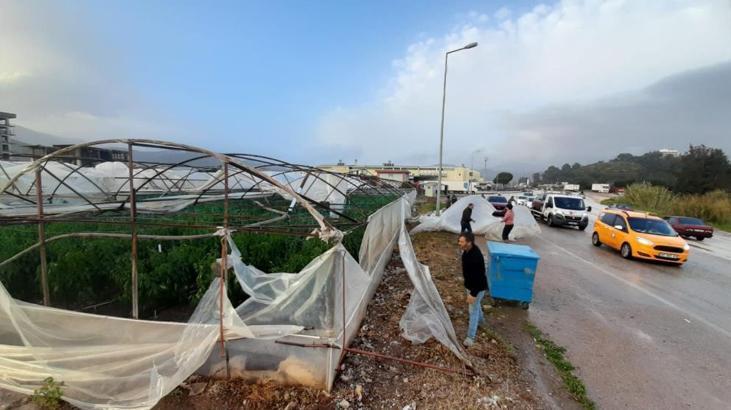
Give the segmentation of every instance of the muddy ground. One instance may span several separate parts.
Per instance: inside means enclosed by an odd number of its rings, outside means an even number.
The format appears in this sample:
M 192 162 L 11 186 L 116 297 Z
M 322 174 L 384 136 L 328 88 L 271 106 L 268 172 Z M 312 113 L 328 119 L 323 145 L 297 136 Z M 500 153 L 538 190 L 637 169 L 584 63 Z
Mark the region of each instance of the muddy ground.
M 495 308 L 486 303 L 484 308 L 489 325 L 479 331 L 476 344 L 467 351 L 480 375 L 454 374 L 372 357 L 348 354 L 331 392 L 293 386 L 286 387 L 268 383 L 251 385 L 236 381 L 212 380 L 194 377 L 162 400 L 155 408 L 163 410 L 198 409 L 267 409 L 271 408 L 304 409 L 358 408 L 379 409 L 515 408 L 519 409 L 578 408 L 577 404 L 568 396 L 552 367 L 538 350 L 524 328 L 527 312 L 517 307 L 503 306 Z M 385 272 L 382 282 L 368 308 L 365 320 L 352 347 L 463 371 L 463 364 L 446 348 L 432 339 L 422 345 L 415 345 L 400 336 L 399 321 L 408 303 L 412 287 L 396 251 Z M 462 339 L 467 328 L 467 313 L 455 235 L 444 233 L 425 233 L 414 236 L 413 242 L 419 260 L 430 267 L 435 282 L 448 310 L 458 336 Z

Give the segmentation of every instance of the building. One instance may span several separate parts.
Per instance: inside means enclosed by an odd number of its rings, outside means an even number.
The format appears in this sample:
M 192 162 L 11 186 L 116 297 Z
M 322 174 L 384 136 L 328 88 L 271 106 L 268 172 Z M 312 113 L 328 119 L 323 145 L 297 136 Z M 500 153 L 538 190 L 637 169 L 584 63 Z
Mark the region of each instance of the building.
M 665 148 L 663 149 L 659 149 L 658 152 L 659 152 L 664 156 L 678 157 L 681 155 L 680 151 L 673 149 L 669 149 Z
M 399 178 L 403 177 L 404 173 L 408 173 L 408 181 L 415 183 L 422 183 L 428 181 L 437 181 L 439 174 L 439 167 L 433 166 L 422 166 L 396 165 L 389 161 L 381 165 L 374 165 L 346 164 L 341 161 L 334 165 L 321 165 L 319 168 L 333 172 L 370 176 L 378 176 L 384 178 L 389 172 L 392 175 L 400 175 Z M 442 183 L 449 191 L 467 191 L 471 189 L 475 189 L 480 184 L 485 182 L 479 172 L 463 166 L 456 167 L 452 166 L 442 167 Z
M 81 148 L 77 148 L 64 155 L 64 160 L 83 166 L 88 166 L 92 167 L 102 162 L 108 162 L 113 161 L 124 162 L 128 162 L 128 150 L 117 150 L 94 147 L 83 147 Z M 52 149 L 54 151 L 72 146 L 70 145 L 54 145 Z
M 398 170 L 384 169 L 380 169 L 375 171 L 377 176 L 381 179 L 391 182 L 396 186 L 400 186 L 404 183 L 409 183 L 410 173 L 408 170 Z
M 0 159 L 5 160 L 10 160 L 11 152 L 11 139 L 14 135 L 13 131 L 13 127 L 10 123 L 10 119 L 15 119 L 17 115 L 10 113 L 0 112 Z

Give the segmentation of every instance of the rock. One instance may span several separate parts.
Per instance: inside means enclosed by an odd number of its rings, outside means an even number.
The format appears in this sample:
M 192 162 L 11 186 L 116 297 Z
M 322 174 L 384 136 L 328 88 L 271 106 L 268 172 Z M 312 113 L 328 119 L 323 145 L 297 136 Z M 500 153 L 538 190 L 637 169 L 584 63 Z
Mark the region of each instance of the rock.
M 338 408 L 343 409 L 347 409 L 350 407 L 350 403 L 345 399 L 342 399 L 341 401 L 337 403 Z
M 416 410 L 416 403 L 414 402 L 411 403 L 403 407 L 402 410 Z
M 358 384 L 355 388 L 355 393 L 357 397 L 358 401 L 362 401 L 363 389 L 362 385 Z
M 191 396 L 195 396 L 200 394 L 204 392 L 206 387 L 207 387 L 207 382 L 197 382 L 193 383 L 190 383 L 188 389 L 189 387 L 189 395 Z
M 297 405 L 296 402 L 292 401 L 290 401 L 284 409 L 285 410 L 291 410 L 295 409 Z
M 352 378 L 351 376 L 344 374 L 343 373 L 340 377 L 340 379 L 344 382 L 349 382 Z

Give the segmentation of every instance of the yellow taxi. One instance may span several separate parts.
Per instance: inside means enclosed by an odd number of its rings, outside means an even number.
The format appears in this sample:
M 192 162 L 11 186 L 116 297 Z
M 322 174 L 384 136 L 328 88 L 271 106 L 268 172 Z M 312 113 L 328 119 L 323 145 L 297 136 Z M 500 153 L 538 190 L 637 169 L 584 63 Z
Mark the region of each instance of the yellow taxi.
M 681 265 L 687 261 L 689 250 L 689 246 L 667 222 L 659 217 L 642 212 L 630 211 L 618 209 L 605 209 L 595 221 L 592 236 L 592 244 L 597 247 L 603 244 L 620 251 L 621 255 L 627 259 L 637 258 L 667 262 Z

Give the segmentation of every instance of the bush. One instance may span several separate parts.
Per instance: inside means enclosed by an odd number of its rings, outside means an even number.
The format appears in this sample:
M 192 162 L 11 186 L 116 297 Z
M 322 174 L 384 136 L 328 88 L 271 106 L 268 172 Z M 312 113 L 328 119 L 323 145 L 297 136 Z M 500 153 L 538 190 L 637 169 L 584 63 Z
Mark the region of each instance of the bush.
M 58 409 L 62 403 L 61 399 L 63 394 L 61 387 L 63 386 L 63 382 L 57 382 L 51 377 L 44 379 L 43 384 L 39 389 L 35 390 L 31 400 L 39 407 L 43 409 Z
M 712 191 L 702 195 L 687 194 L 679 195 L 674 194 L 664 187 L 644 183 L 640 184 L 633 184 L 626 188 L 624 195 L 601 202 L 608 205 L 622 203 L 627 204 L 638 210 L 642 210 L 655 213 L 662 216 L 672 215 L 696 217 L 716 225 L 723 227 L 731 226 L 731 198 L 728 193 L 721 190 Z

